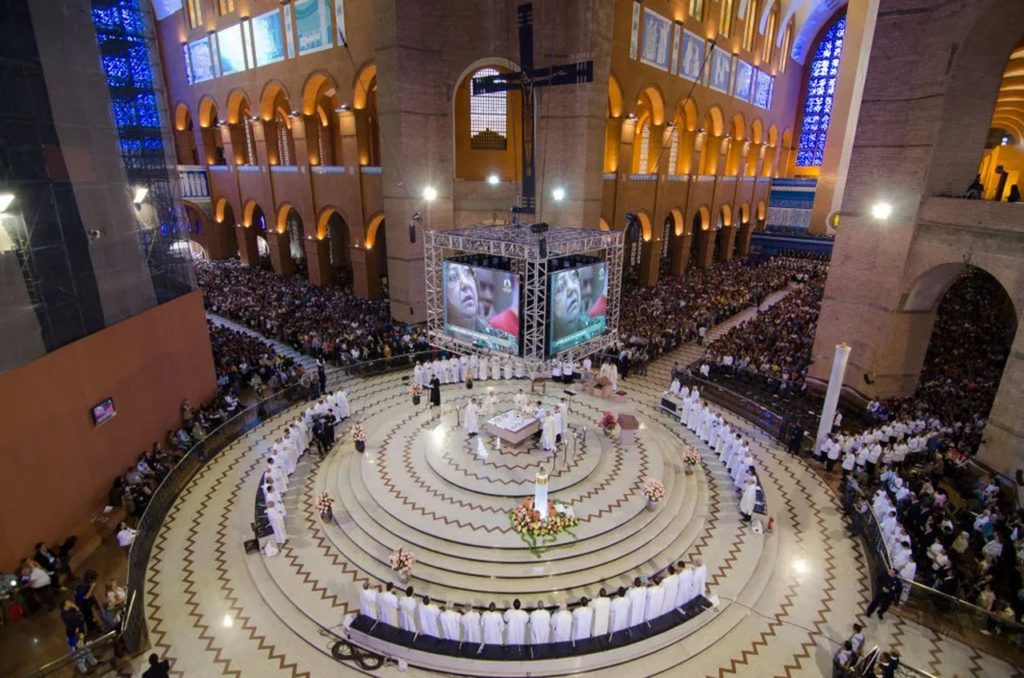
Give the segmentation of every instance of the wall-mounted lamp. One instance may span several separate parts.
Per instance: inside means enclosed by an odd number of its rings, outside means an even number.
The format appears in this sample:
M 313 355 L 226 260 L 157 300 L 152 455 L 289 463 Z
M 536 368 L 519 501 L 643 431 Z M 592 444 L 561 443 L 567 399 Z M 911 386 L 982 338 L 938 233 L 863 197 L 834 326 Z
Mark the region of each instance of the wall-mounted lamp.
M 555 201 L 559 202 L 563 201 L 566 195 L 565 189 L 561 187 L 556 187 L 552 192 L 552 197 Z
M 14 193 L 8 192 L 0 193 L 0 213 L 4 213 L 9 209 L 15 198 Z
M 497 174 L 493 173 L 487 177 L 487 183 L 491 185 L 498 185 L 500 182 L 500 178 Z
M 871 206 L 871 215 L 874 219 L 882 221 L 886 220 L 892 215 L 893 207 L 890 203 L 883 201 L 879 201 Z
M 423 190 L 422 195 L 424 200 L 428 202 L 433 202 L 437 197 L 437 192 L 435 188 L 431 186 L 426 186 Z
M 135 186 L 133 189 L 133 193 L 132 202 L 137 208 L 140 207 L 145 200 L 149 192 L 149 188 L 145 186 Z

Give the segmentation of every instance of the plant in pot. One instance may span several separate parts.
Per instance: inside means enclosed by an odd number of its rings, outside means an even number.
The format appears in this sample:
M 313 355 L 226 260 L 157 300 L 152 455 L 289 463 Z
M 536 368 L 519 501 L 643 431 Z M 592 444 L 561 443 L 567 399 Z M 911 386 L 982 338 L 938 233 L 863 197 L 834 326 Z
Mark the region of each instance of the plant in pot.
M 354 441 L 356 451 L 361 453 L 365 451 L 366 433 L 361 424 L 355 424 L 352 428 L 352 437 Z
M 682 460 L 685 465 L 685 471 L 686 475 L 692 475 L 696 467 L 700 462 L 701 458 L 699 452 L 694 447 L 688 446 L 683 450 Z
M 422 385 L 418 383 L 413 383 L 410 387 L 410 391 L 412 398 L 412 402 L 415 406 L 420 404 L 424 389 Z
M 647 500 L 648 509 L 654 510 L 665 495 L 665 489 L 662 482 L 650 477 L 643 478 L 642 491 Z
M 316 507 L 321 517 L 325 521 L 330 521 L 333 516 L 332 506 L 334 501 L 325 490 L 316 500 Z

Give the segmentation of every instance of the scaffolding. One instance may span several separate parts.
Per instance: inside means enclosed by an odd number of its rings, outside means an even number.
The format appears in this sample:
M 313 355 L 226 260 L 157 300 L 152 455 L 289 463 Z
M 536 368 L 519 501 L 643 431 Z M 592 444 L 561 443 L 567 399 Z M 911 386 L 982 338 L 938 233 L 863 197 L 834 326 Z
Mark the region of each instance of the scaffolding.
M 502 226 L 479 226 L 461 229 L 426 231 L 424 254 L 428 337 L 434 346 L 459 354 L 506 355 L 500 352 L 476 346 L 445 331 L 444 322 L 445 315 L 442 273 L 442 262 L 455 256 L 476 254 L 502 257 L 508 260 L 521 282 L 522 339 L 519 349 L 530 373 L 538 373 L 547 358 L 546 345 L 549 299 L 549 265 L 552 260 L 574 255 L 591 255 L 608 265 L 608 288 L 607 331 L 558 354 L 559 359 L 576 361 L 602 351 L 617 341 L 622 271 L 623 233 L 579 228 L 553 228 L 536 232 L 529 225 L 506 225 Z
M 155 26 L 150 2 L 142 0 L 92 0 L 92 16 L 112 104 L 114 123 L 118 130 L 120 150 L 128 181 L 133 185 L 148 189 L 147 200 L 156 214 L 156 224 L 139 224 L 138 233 L 141 246 L 146 258 L 158 304 L 187 293 L 195 287 L 182 204 L 173 172 L 176 166 L 172 153 L 173 143 L 168 135 L 169 118 L 162 74 L 156 49 Z

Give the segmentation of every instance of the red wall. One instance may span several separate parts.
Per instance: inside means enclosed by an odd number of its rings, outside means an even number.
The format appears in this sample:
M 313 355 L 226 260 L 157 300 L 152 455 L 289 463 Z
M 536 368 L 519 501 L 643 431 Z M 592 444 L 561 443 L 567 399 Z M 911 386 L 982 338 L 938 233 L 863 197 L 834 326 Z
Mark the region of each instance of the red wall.
M 194 292 L 81 339 L 11 372 L 0 375 L 0 566 L 6 571 L 32 552 L 36 541 L 59 541 L 82 528 L 102 508 L 113 479 L 180 420 L 180 403 L 186 396 L 194 405 L 210 399 L 216 391 L 215 376 L 201 293 Z M 98 428 L 93 425 L 91 407 L 108 397 L 113 397 L 118 415 Z

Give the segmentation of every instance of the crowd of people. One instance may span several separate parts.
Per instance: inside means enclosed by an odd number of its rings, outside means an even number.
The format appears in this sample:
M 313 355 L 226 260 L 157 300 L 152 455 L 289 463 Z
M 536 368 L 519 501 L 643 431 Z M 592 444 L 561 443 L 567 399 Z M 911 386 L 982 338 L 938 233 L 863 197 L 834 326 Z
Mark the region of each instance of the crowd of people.
M 619 333 L 621 342 L 615 353 L 627 351 L 634 364 L 640 365 L 688 342 L 702 341 L 712 326 L 752 305 L 759 304 L 771 293 L 785 286 L 790 276 L 789 271 L 773 266 L 749 266 L 740 262 L 728 262 L 706 269 L 690 268 L 684 277 L 661 280 L 655 287 L 624 288 L 621 298 Z
M 290 358 L 280 355 L 270 343 L 249 334 L 208 321 L 209 330 L 217 380 L 220 394 L 231 397 L 231 404 L 236 404 L 245 388 L 251 388 L 254 395 L 260 400 L 267 393 L 301 382 L 304 372 L 303 368 Z
M 789 271 L 792 278 L 803 285 L 771 306 L 759 309 L 758 314 L 730 330 L 709 345 L 702 360 L 701 372 L 706 376 L 722 374 L 731 377 L 761 381 L 772 390 L 784 394 L 801 392 L 811 360 L 811 353 L 828 267 L 827 263 L 804 259 L 776 258 L 767 267 Z
M 388 300 L 369 300 L 356 297 L 335 286 L 316 287 L 301 276 L 281 277 L 259 268 L 243 266 L 236 261 L 226 262 L 197 262 L 195 266 L 199 285 L 204 293 L 205 306 L 211 312 L 238 322 L 305 354 L 321 357 L 332 363 L 341 365 L 411 353 L 429 349 L 425 329 L 391 320 Z
M 562 602 L 553 613 L 541 600 L 533 609 L 525 609 L 517 598 L 511 608 L 499 610 L 493 601 L 482 614 L 470 604 L 439 605 L 427 596 L 417 598 L 412 587 L 405 588 L 404 595 L 390 583 L 382 590 L 365 582 L 360 593 L 360 613 L 368 618 L 411 633 L 476 646 L 482 651 L 485 647 L 519 646 L 581 641 L 629 633 L 630 629 L 675 612 L 695 599 L 707 596 L 707 568 L 698 556 L 688 565 L 682 560 L 652 577 L 636 577 L 631 587 L 621 587 L 610 594 L 603 587 L 592 601 L 586 597 L 573 602 L 575 609 L 570 612 L 568 603 Z

